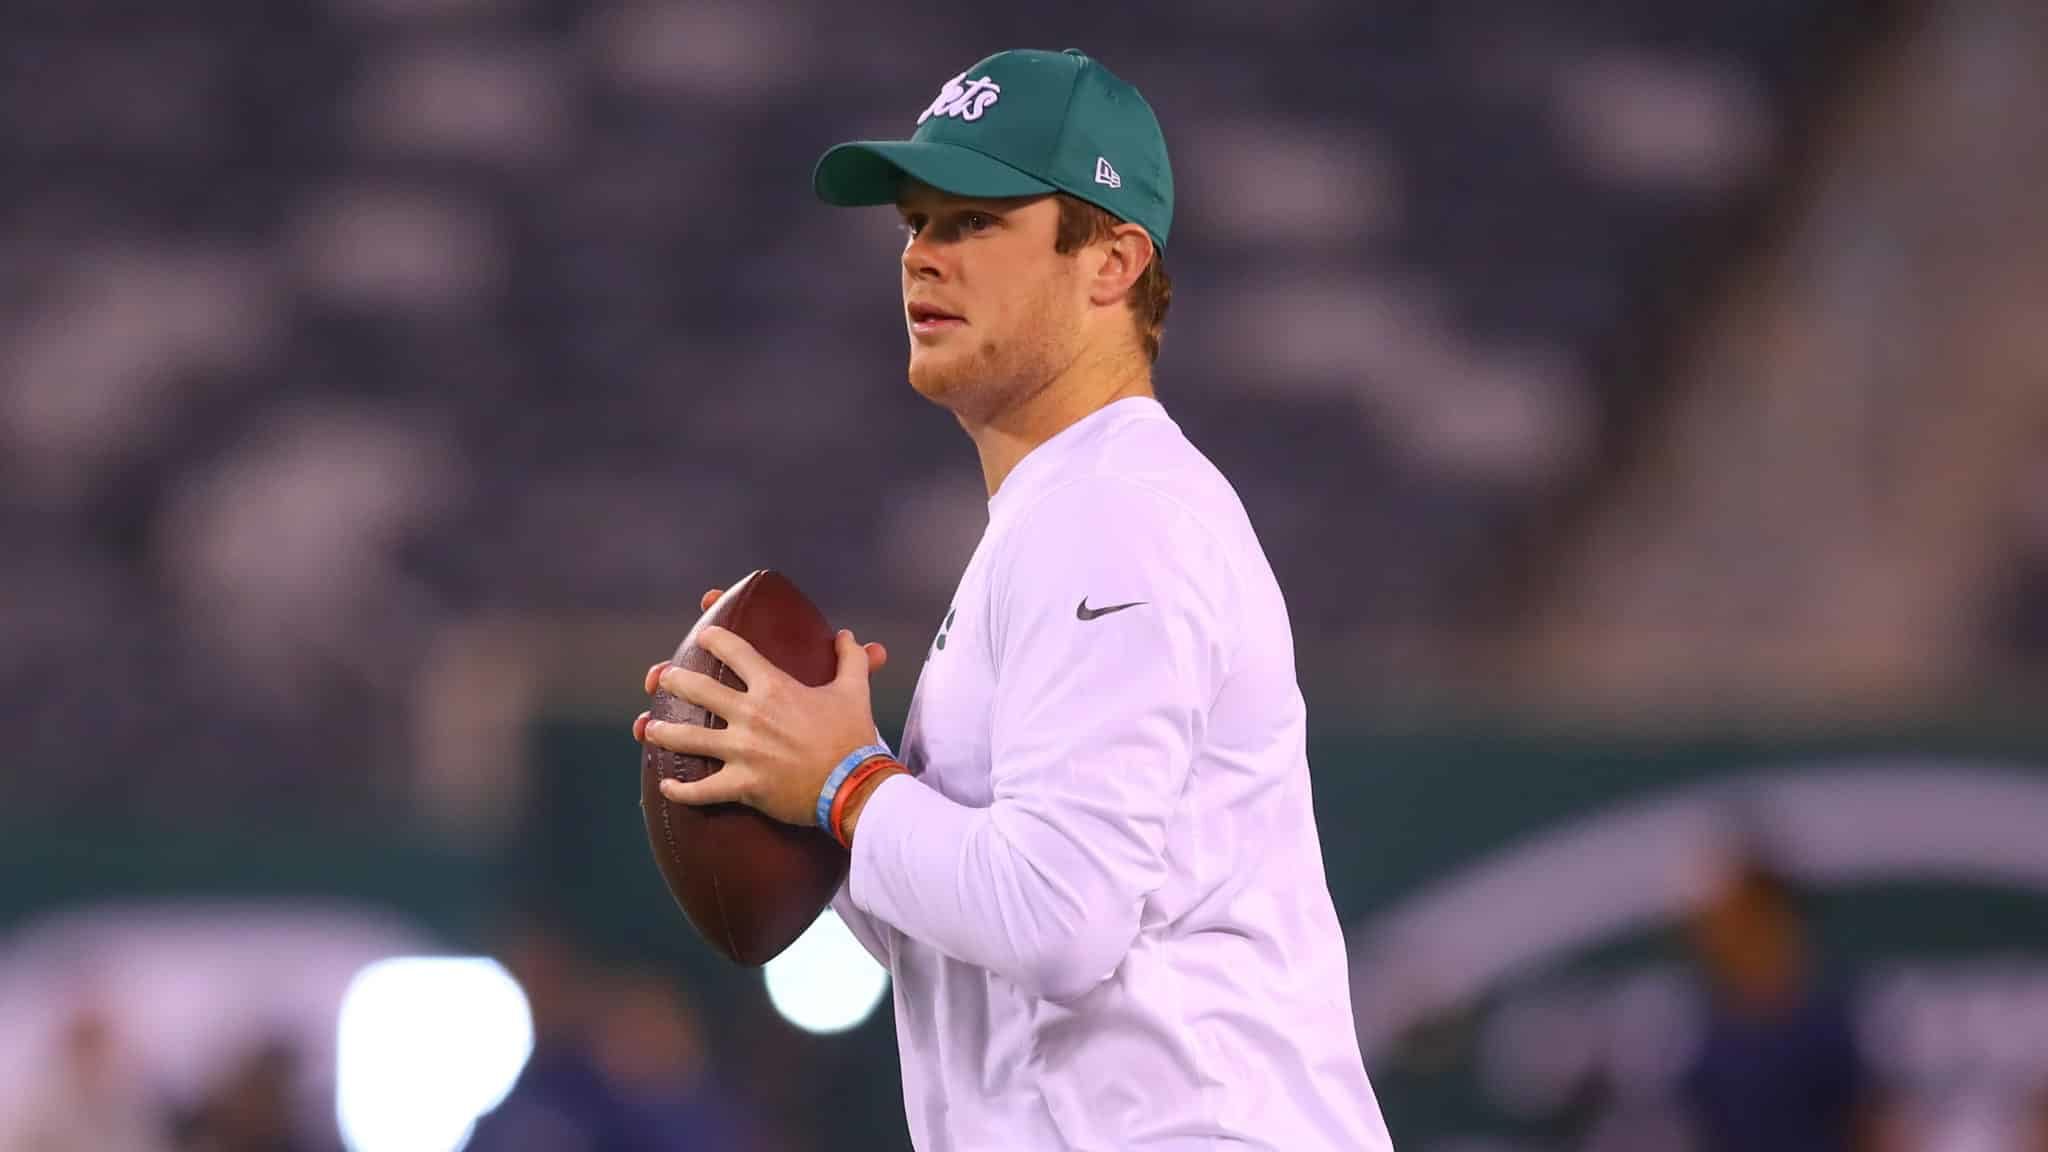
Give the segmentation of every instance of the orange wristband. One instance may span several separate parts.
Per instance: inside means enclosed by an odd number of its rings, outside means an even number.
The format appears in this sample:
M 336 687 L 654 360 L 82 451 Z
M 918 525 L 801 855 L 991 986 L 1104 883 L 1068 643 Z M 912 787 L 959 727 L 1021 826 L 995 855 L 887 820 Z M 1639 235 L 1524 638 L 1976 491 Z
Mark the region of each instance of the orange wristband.
M 850 848 L 850 844 L 842 828 L 842 822 L 849 798 L 869 779 L 897 763 L 892 757 L 885 755 L 876 755 L 863 762 L 840 784 L 833 798 L 828 819 L 828 828 L 834 839 L 844 847 Z

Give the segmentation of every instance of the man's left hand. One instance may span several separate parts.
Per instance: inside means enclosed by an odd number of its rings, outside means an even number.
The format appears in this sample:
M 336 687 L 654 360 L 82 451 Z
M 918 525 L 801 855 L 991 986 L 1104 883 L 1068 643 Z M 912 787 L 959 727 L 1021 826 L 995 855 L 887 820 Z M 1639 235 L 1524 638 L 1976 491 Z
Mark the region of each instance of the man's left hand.
M 825 781 L 844 756 L 879 739 L 870 701 L 869 672 L 884 659 L 878 646 L 865 647 L 847 630 L 836 634 L 838 673 L 829 684 L 810 688 L 780 670 L 737 633 L 709 626 L 698 633 L 697 644 L 732 669 L 746 686 L 742 692 L 708 676 L 663 663 L 649 670 L 645 686 L 650 695 L 657 686 L 722 718 L 727 726 L 720 729 L 656 721 L 643 712 L 633 725 L 636 739 L 674 752 L 723 760 L 722 769 L 696 782 L 662 781 L 661 795 L 674 802 L 693 805 L 739 802 L 787 824 L 816 826 L 816 805 Z

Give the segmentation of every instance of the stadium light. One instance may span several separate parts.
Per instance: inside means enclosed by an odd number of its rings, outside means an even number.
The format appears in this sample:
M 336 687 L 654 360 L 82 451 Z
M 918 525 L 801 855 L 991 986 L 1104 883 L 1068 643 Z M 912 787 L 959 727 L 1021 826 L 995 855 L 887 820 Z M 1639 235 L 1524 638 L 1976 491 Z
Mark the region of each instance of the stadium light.
M 420 957 L 383 960 L 359 971 L 344 996 L 338 1022 L 336 1107 L 341 1133 L 351 1152 L 454 1152 L 467 1142 L 478 1117 L 496 1107 L 510 1090 L 533 1050 L 533 1024 L 522 988 L 504 968 L 488 958 Z
M 827 1034 L 845 1031 L 859 1025 L 872 1014 L 888 989 L 888 977 L 832 909 L 828 909 L 787 950 L 765 965 L 763 977 L 771 1003 L 788 1022 L 809 1033 Z

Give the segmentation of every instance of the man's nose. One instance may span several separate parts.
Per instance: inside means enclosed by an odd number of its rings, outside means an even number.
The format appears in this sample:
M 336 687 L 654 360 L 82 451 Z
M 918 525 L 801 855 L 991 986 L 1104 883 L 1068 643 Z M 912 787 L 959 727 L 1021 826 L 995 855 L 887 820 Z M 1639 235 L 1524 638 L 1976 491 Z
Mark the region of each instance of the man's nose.
M 921 235 L 908 240 L 901 261 L 906 274 L 915 279 L 937 279 L 943 272 L 933 241 Z

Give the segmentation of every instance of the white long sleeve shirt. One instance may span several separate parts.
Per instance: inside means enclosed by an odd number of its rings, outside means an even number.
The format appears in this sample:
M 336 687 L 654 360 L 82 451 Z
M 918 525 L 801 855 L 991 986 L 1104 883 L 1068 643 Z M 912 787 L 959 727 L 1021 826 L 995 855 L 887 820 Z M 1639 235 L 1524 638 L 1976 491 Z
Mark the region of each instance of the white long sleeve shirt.
M 1343 939 L 1329 896 L 1314 819 L 1290 626 L 1282 595 L 1235 491 L 1153 398 L 1126 398 L 1088 416 L 1029 453 L 990 499 L 990 519 L 918 679 L 900 756 L 916 776 L 891 778 L 873 791 L 857 825 L 850 875 L 834 906 L 891 975 L 908 1125 L 919 1152 L 1236 1152 L 1385 1152 L 1391 1145 L 1356 1044 Z

